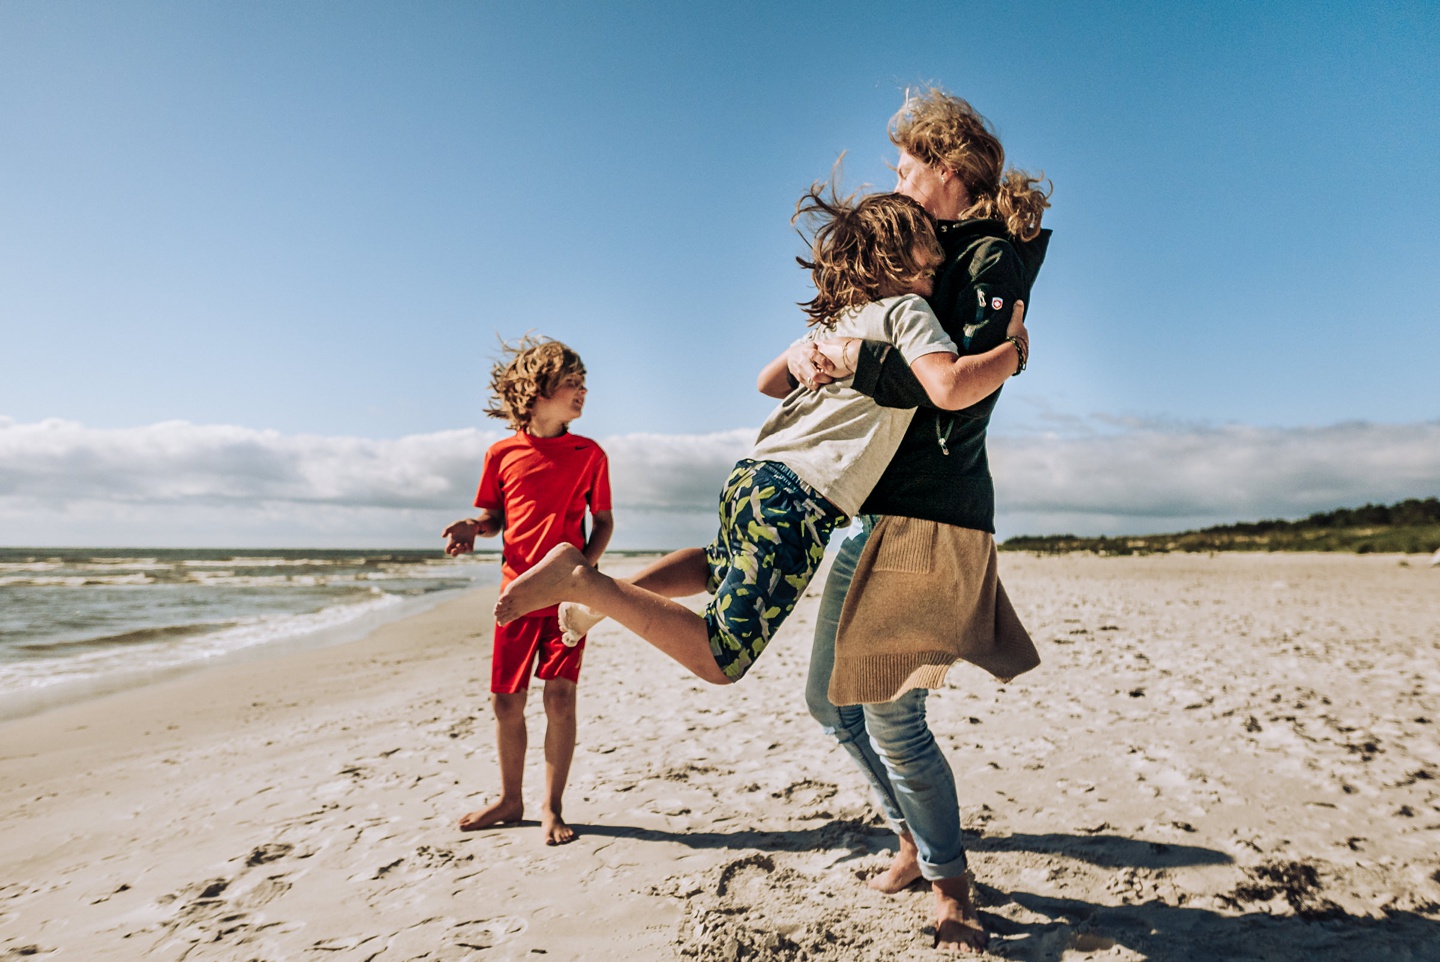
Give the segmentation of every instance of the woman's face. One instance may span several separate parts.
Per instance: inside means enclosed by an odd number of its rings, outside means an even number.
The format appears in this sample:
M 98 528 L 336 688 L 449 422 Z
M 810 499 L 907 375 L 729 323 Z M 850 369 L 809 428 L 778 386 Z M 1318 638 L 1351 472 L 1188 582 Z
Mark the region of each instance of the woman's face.
M 938 219 L 955 219 L 963 207 L 957 201 L 954 188 L 959 182 L 957 177 L 945 178 L 939 168 L 925 164 L 906 151 L 901 150 L 896 168 L 897 180 L 895 191 L 916 201 L 929 213 Z

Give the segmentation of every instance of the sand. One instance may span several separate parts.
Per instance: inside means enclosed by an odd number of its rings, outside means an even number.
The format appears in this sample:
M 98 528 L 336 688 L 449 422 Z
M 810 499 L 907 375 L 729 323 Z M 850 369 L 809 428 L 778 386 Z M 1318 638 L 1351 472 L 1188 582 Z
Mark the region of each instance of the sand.
M 803 686 L 815 590 L 740 686 L 711 689 L 613 625 L 593 633 L 580 695 L 580 741 L 565 812 L 581 834 L 570 846 L 544 847 L 537 822 L 462 835 L 454 820 L 494 796 L 498 785 L 488 694 L 490 590 L 479 590 L 351 644 L 228 666 L 0 725 L 0 958 L 100 960 L 397 960 L 935 959 L 924 887 L 886 898 L 860 883 L 886 863 L 893 845 L 848 758 L 822 735 L 803 710 Z M 1045 663 L 1006 687 L 963 665 L 930 701 L 931 723 L 955 766 L 982 911 L 996 957 L 1015 959 L 1440 959 L 1440 572 L 1421 557 L 1274 555 L 1037 558 L 1002 554 L 1002 573 Z M 543 712 L 533 697 L 528 797 L 537 814 Z

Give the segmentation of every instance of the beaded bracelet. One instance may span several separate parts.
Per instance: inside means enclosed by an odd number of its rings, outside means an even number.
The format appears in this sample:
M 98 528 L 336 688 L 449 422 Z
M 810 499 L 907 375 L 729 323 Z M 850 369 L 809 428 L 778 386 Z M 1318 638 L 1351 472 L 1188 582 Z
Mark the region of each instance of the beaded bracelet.
M 1013 344 L 1017 352 L 1018 358 L 1018 365 L 1013 377 L 1023 372 L 1026 368 L 1028 359 L 1027 352 L 1021 340 L 1015 336 L 1008 336 L 1004 339 Z

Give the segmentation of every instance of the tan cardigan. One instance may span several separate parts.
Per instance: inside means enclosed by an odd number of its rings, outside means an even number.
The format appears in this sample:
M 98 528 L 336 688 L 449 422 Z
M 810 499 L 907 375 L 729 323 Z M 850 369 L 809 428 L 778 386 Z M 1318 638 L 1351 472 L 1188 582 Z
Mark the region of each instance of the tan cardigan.
M 1041 659 L 999 581 L 993 536 L 986 532 L 911 518 L 885 516 L 874 528 L 863 551 L 843 607 L 835 647 L 835 663 L 828 688 L 831 703 L 843 705 L 891 701 L 912 688 L 940 688 L 950 665 L 963 658 L 1005 681 L 1035 667 Z

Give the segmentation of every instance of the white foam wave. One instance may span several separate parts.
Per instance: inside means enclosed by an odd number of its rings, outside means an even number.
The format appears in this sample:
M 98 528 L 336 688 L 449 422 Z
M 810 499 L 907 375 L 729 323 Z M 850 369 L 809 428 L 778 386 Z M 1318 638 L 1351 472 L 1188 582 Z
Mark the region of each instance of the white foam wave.
M 404 598 L 375 590 L 374 596 L 357 603 L 333 605 L 309 614 L 259 616 L 219 631 L 175 641 L 162 641 L 57 658 L 45 658 L 0 664 L 0 704 L 14 696 L 70 685 L 82 685 L 110 677 L 159 674 L 212 661 L 245 650 L 291 640 L 340 627 L 404 603 Z
M 53 586 L 68 587 L 143 585 L 156 584 L 156 579 L 141 573 L 125 575 L 71 575 L 39 576 L 0 576 L 0 586 L 48 587 Z

